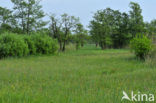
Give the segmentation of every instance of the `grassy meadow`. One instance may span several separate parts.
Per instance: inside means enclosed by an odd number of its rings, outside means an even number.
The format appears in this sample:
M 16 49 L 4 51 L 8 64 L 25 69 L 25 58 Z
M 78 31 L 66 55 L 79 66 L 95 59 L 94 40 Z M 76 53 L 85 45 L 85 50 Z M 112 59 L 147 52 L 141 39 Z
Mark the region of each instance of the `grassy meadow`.
M 123 90 L 129 93 L 133 90 L 136 94 L 139 90 L 142 93 L 151 93 L 156 94 L 156 71 L 155 67 L 152 67 L 146 63 L 141 61 L 136 60 L 134 54 L 129 51 L 125 49 L 117 50 L 112 49 L 108 50 L 102 50 L 99 48 L 97 48 L 93 45 L 84 45 L 86 46 L 77 51 L 68 47 L 66 52 L 55 55 L 33 56 L 21 58 L 7 58 L 0 61 L 0 103 L 121 103 L 122 93 Z M 123 103 L 130 103 L 127 101 L 123 101 Z

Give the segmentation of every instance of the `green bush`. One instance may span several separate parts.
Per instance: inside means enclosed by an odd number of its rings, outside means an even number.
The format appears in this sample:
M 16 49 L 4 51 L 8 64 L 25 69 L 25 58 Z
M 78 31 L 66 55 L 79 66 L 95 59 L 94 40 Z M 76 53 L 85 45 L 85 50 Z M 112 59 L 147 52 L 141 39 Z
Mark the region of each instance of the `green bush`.
M 0 58 L 9 57 L 20 57 L 28 55 L 43 54 L 54 54 L 57 50 L 58 48 L 57 41 L 46 35 L 34 35 L 30 36 L 26 35 L 22 35 L 12 34 L 5 33 L 2 35 L 0 35 Z
M 38 34 L 32 36 L 32 38 L 33 42 L 34 41 L 36 49 L 36 52 L 40 54 L 52 54 L 56 52 L 57 50 L 58 49 L 56 40 L 55 40 L 50 37 L 46 35 L 36 35 Z
M 29 51 L 28 46 L 24 41 L 21 36 L 14 34 L 4 34 L 0 36 L 0 58 L 7 57 L 14 57 L 18 56 L 19 57 L 28 55 Z
M 152 48 L 152 43 L 150 39 L 149 39 L 145 36 L 138 35 L 138 36 L 131 40 L 130 45 L 132 50 L 134 51 L 137 58 L 142 59 L 144 60 L 145 58 L 151 50 Z
M 23 38 L 25 42 L 26 43 L 27 43 L 29 49 L 29 53 L 31 56 L 31 54 L 35 55 L 36 53 L 36 48 L 35 43 L 32 39 L 31 36 L 23 36 Z

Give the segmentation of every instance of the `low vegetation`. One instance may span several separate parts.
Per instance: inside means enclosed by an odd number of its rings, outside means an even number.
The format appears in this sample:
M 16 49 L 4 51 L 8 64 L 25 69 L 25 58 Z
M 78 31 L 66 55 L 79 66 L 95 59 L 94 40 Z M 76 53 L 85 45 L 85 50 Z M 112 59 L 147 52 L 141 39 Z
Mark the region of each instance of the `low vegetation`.
M 132 39 L 130 44 L 131 48 L 134 52 L 137 58 L 144 60 L 146 60 L 144 59 L 148 56 L 152 49 L 152 41 L 145 36 L 143 35 L 138 35 L 133 39 Z
M 14 34 L 3 34 L 5 35 L 1 35 L 0 38 L 0 54 L 1 58 L 8 57 L 10 56 L 11 57 L 13 56 L 14 57 L 18 56 L 19 57 L 28 55 L 29 51 L 28 46 L 24 41 L 21 36 Z
M 58 46 L 57 48 L 57 41 L 46 35 L 31 35 L 33 36 L 24 35 L 10 34 L 6 33 L 2 35 L 0 35 L 0 56 L 1 58 L 8 57 L 20 57 L 29 55 L 44 54 L 54 54 L 57 50 Z
M 144 62 L 134 59 L 135 55 L 128 50 L 120 49 L 122 50 L 108 49 L 104 51 L 99 48 L 96 48 L 95 45 L 85 45 L 84 47 L 77 51 L 73 49 L 67 52 L 52 56 L 37 56 L 26 57 L 18 59 L 7 59 L 1 60 L 0 65 L 0 76 L 1 80 L 0 85 L 0 101 L 3 103 L 48 103 L 52 102 L 57 103 L 96 103 L 94 102 L 103 103 L 121 103 L 122 93 L 123 90 L 127 92 L 127 93 L 131 93 L 131 91 L 145 93 L 150 93 L 155 94 L 156 76 L 156 69 L 149 66 Z M 124 103 L 130 103 L 125 100 Z

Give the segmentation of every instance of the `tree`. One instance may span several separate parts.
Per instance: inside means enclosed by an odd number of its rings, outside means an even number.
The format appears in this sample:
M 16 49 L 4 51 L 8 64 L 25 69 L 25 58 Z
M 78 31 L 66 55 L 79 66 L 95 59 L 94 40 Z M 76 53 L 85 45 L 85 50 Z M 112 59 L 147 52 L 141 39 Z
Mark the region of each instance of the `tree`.
M 137 3 L 131 2 L 130 4 L 130 8 L 133 10 L 129 11 L 130 15 L 130 21 L 131 19 L 130 24 L 130 31 L 132 35 L 132 37 L 135 37 L 137 33 L 143 33 L 145 29 L 144 30 L 144 26 L 145 26 L 143 21 L 143 17 L 141 13 L 142 13 L 142 9 L 141 9 L 139 4 Z
M 7 31 L 11 32 L 9 31 L 14 32 L 15 31 L 16 25 L 15 26 L 16 22 L 12 14 L 12 11 L 6 8 L 0 7 L 0 33 L 2 33 Z
M 42 6 L 38 3 L 40 3 L 40 0 L 11 0 L 14 5 L 14 15 L 18 22 L 19 27 L 22 27 L 23 33 L 31 34 L 29 33 L 32 32 L 34 29 L 35 31 L 39 30 L 47 24 L 46 22 L 42 21 L 42 19 L 45 15 L 43 11 L 41 10 Z
M 120 27 L 119 29 L 121 22 L 121 13 L 117 10 L 113 10 L 109 8 L 105 8 L 107 9 L 97 11 L 97 14 L 96 12 L 93 18 L 95 19 L 90 22 L 90 30 L 91 28 L 90 34 L 91 34 L 93 39 L 96 43 L 98 42 L 101 48 L 104 49 L 104 48 L 113 46 L 113 44 L 117 44 L 116 41 L 117 40 L 119 39 L 120 31 L 119 33 Z
M 12 11 L 8 9 L 1 7 L 0 8 L 0 25 L 3 24 L 10 24 L 11 22 L 12 15 Z
M 151 23 L 146 22 L 145 24 L 146 36 L 147 36 L 152 39 L 153 42 L 156 43 L 156 20 L 155 19 L 150 22 Z
M 131 11 L 128 12 L 131 14 L 124 13 L 126 12 L 122 13 L 121 12 L 117 10 L 113 10 L 109 8 L 103 9 L 105 10 L 100 10 L 95 13 L 93 17 L 93 19 L 90 23 L 90 33 L 92 36 L 92 37 L 96 44 L 98 43 L 102 49 L 110 47 L 117 48 L 121 48 L 128 44 L 131 39 L 138 33 L 143 33 L 145 32 L 145 28 L 143 20 L 143 16 L 141 15 L 142 11 L 139 5 L 139 4 L 132 2 L 130 4 Z
M 109 43 L 110 47 L 112 44 L 112 47 L 117 48 L 121 48 L 123 45 L 123 39 L 121 38 L 124 38 L 125 34 L 122 35 L 121 31 L 122 19 L 122 13 L 117 10 L 111 10 L 111 14 L 107 14 L 110 15 L 112 19 L 109 21 L 111 24 L 110 26 L 111 30 L 110 28 L 110 33 L 109 34 L 112 41 L 112 42 L 110 45 Z
M 51 22 L 50 27 L 50 35 L 54 38 L 58 40 L 60 47 L 60 51 L 62 51 L 63 45 L 63 34 L 61 28 L 62 30 L 62 22 L 57 18 L 56 18 L 55 14 L 51 15 L 50 18 Z
M 79 23 L 79 19 L 74 17 L 75 16 L 70 16 L 67 14 L 63 14 L 62 16 L 61 14 L 61 19 L 56 18 L 54 15 L 50 16 L 51 20 L 51 23 L 50 28 L 51 34 L 53 37 L 58 39 L 60 45 L 60 49 L 61 51 L 65 51 L 67 42 L 68 42 L 69 38 L 69 37 L 71 33 L 74 29 L 77 23 Z
M 75 39 L 76 43 L 77 46 L 81 45 L 82 48 L 84 45 L 87 33 L 87 29 L 86 31 L 81 23 L 78 23 L 76 26 L 75 32 L 76 38 L 75 36 L 76 41 Z
M 108 13 L 110 10 L 110 8 L 105 9 L 107 10 L 100 10 L 96 12 L 98 13 L 95 13 L 93 19 L 95 19 L 90 22 L 90 26 L 89 26 L 91 30 L 90 33 L 95 41 L 96 42 L 98 42 L 101 48 L 104 49 L 106 45 L 106 44 L 105 40 L 108 35 L 108 34 L 110 30 L 109 24 L 108 22 L 111 18 L 108 19 L 107 11 Z
M 98 23 L 94 20 L 93 19 L 90 23 L 89 28 L 90 28 L 90 32 L 92 40 L 95 42 L 96 46 L 97 47 L 100 41 L 100 37 L 98 29 L 100 28 L 100 24 Z
M 75 16 L 69 16 L 68 14 L 64 14 L 60 17 L 62 17 L 62 25 L 63 23 L 62 28 L 64 35 L 63 46 L 62 51 L 65 51 L 67 40 L 68 42 L 68 37 L 72 29 L 75 28 L 76 24 L 80 23 L 79 22 L 79 19 L 74 17 Z
M 129 42 L 132 36 L 131 36 L 129 28 L 130 23 L 130 19 L 128 14 L 126 13 L 125 12 L 120 14 L 118 11 L 118 15 L 116 19 L 113 19 L 118 23 L 114 24 L 116 25 L 114 29 L 116 29 L 113 31 L 115 31 L 113 35 L 112 33 L 112 38 L 111 36 L 113 43 L 113 47 L 116 48 L 121 48 L 127 45 Z
M 156 20 L 152 20 L 150 23 L 146 23 L 146 28 L 148 31 L 148 36 L 152 36 L 156 35 Z

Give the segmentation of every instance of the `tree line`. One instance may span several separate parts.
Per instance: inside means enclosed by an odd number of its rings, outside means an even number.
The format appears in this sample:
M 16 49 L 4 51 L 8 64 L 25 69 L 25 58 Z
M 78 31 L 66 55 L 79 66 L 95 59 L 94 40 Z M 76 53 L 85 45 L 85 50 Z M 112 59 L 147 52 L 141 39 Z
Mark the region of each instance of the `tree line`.
M 65 51 L 66 45 L 69 41 L 71 42 L 75 42 L 79 47 L 80 43 L 82 47 L 84 43 L 84 42 L 88 37 L 88 33 L 80 22 L 79 18 L 66 14 L 66 13 L 61 15 L 60 18 L 56 17 L 55 14 L 48 15 L 50 19 L 50 21 L 43 21 L 43 19 L 46 15 L 47 16 L 42 9 L 42 5 L 40 5 L 40 1 L 42 0 L 11 0 L 11 1 L 14 5 L 12 10 L 10 10 L 6 8 L 0 7 L 0 34 L 1 34 L 7 31 L 20 34 L 30 34 L 28 35 L 38 32 L 45 33 L 54 38 L 57 39 L 60 46 L 60 51 Z M 77 35 L 72 35 L 72 34 L 76 34 Z M 49 26 L 49 27 L 47 26 L 48 24 Z
M 131 39 L 132 39 L 138 34 L 143 34 L 148 36 L 149 37 L 153 37 L 156 33 L 156 20 L 152 20 L 150 23 L 146 22 L 144 22 L 142 14 L 142 10 L 139 4 L 134 2 L 130 2 L 129 7 L 132 9 L 128 12 L 130 13 L 123 12 L 123 13 L 118 10 L 114 10 L 110 8 L 107 8 L 103 10 L 99 10 L 94 14 L 93 19 L 90 23 L 90 33 L 94 42 L 98 45 L 103 49 L 108 48 L 122 48 L 128 45 Z
M 57 39 L 59 46 L 60 51 L 65 51 L 66 47 L 66 46 L 69 42 L 77 44 L 76 45 L 77 50 L 80 46 L 83 46 L 85 42 L 89 42 L 94 43 L 98 46 L 99 45 L 102 49 L 109 48 L 122 48 L 128 45 L 130 40 L 135 37 L 137 33 L 142 33 L 148 36 L 148 37 L 152 37 L 155 35 L 156 31 L 156 20 L 152 20 L 150 23 L 146 22 L 143 21 L 142 10 L 139 4 L 131 1 L 130 5 L 131 11 L 130 9 L 129 13 L 123 12 L 123 13 L 118 10 L 114 10 L 110 8 L 107 8 L 103 10 L 99 10 L 94 14 L 93 18 L 90 22 L 89 27 L 89 31 L 86 30 L 80 21 L 78 17 L 68 15 L 66 13 L 59 16 L 52 14 L 49 15 L 50 21 L 44 21 L 43 18 L 48 15 L 45 15 L 47 14 L 42 10 L 42 5 L 40 5 L 40 0 L 11 0 L 14 6 L 11 10 L 6 8 L 0 7 L 0 34 L 2 34 L 7 31 L 10 32 L 20 34 L 26 34 L 31 35 L 35 33 L 41 33 L 46 34 L 52 37 L 53 38 Z

